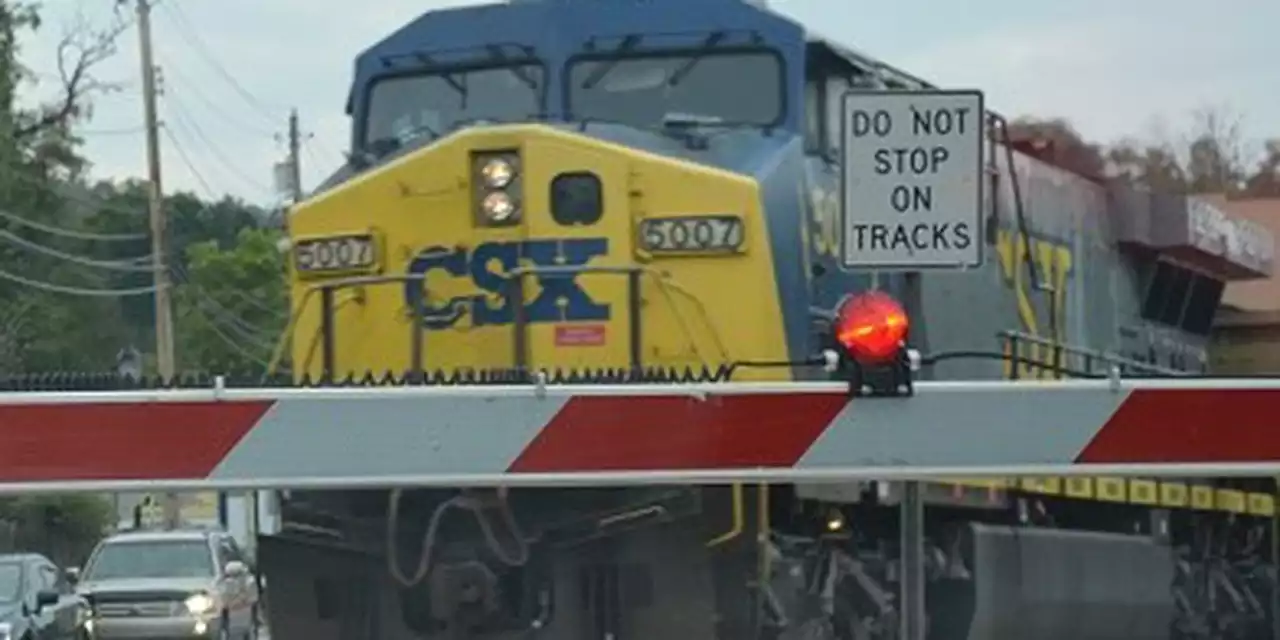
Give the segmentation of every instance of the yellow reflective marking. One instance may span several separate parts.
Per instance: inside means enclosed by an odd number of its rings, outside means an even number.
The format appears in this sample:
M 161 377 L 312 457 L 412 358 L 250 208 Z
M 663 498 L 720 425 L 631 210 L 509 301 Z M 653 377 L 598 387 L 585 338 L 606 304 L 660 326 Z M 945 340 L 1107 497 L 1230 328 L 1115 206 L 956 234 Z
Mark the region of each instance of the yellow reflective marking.
M 960 478 L 947 480 L 949 483 L 965 487 L 988 489 L 1004 489 L 1007 485 L 1006 481 L 1000 478 Z
M 1083 499 L 1091 499 L 1093 496 L 1093 479 L 1085 477 L 1070 477 L 1066 479 L 1065 488 L 1065 494 L 1069 497 Z
M 1161 506 L 1172 507 L 1187 507 L 1189 504 L 1189 490 L 1187 485 L 1183 483 L 1169 482 L 1162 482 L 1160 485 L 1160 502 Z
M 1049 495 L 1057 495 L 1061 494 L 1061 478 L 1053 477 L 1039 477 L 1035 478 L 1021 478 L 1018 485 L 1021 490 L 1028 492 Z
M 1129 501 L 1134 504 L 1151 505 L 1155 505 L 1159 503 L 1158 486 L 1156 482 L 1151 480 L 1141 480 L 1135 479 L 1129 481 Z
M 1275 515 L 1275 505 L 1273 496 L 1265 493 L 1249 493 L 1247 497 L 1247 510 L 1249 514 L 1257 516 L 1267 517 L 1271 517 Z
M 1228 489 L 1217 489 L 1215 497 L 1219 510 L 1235 513 L 1246 513 L 1246 500 L 1245 493 L 1241 491 Z
M 1125 480 L 1122 478 L 1104 477 L 1096 478 L 1097 498 L 1101 500 L 1115 502 L 1123 502 L 1127 499 Z
M 1214 508 L 1215 502 L 1214 489 L 1210 487 L 1199 485 L 1195 485 L 1191 487 L 1191 505 L 1193 509 L 1210 510 Z

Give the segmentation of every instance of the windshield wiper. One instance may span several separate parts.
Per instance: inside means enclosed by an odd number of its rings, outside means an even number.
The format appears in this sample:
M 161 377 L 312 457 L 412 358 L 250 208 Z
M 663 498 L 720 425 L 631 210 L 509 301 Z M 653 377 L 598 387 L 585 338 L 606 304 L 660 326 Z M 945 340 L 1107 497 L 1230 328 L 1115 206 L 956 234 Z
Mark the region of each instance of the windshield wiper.
M 704 41 L 697 51 L 690 55 L 689 59 L 673 72 L 672 72 L 667 81 L 668 86 L 672 87 L 676 86 L 687 77 L 696 66 L 706 55 L 710 50 L 714 49 L 718 43 L 726 38 L 727 33 L 723 31 L 718 31 L 710 34 Z
M 467 93 L 465 85 L 452 75 L 447 73 L 431 74 L 436 75 L 444 80 L 460 94 L 465 101 Z M 425 65 L 433 67 L 438 66 L 434 59 L 429 54 L 419 52 L 414 54 L 417 59 Z
M 614 58 L 601 62 L 583 82 L 580 88 L 585 90 L 592 88 L 601 82 L 605 77 L 622 59 L 622 55 L 636 48 L 641 40 L 641 36 L 633 34 L 625 37 L 619 45 L 609 53 L 614 54 Z
M 514 61 L 502 51 L 498 45 L 489 45 L 485 48 L 489 51 L 492 62 L 503 65 L 508 65 L 507 70 L 511 72 L 518 79 L 524 84 L 532 90 L 537 91 L 540 89 L 538 81 L 531 76 L 526 69 L 514 65 Z M 532 56 L 532 51 L 525 51 L 531 58 Z

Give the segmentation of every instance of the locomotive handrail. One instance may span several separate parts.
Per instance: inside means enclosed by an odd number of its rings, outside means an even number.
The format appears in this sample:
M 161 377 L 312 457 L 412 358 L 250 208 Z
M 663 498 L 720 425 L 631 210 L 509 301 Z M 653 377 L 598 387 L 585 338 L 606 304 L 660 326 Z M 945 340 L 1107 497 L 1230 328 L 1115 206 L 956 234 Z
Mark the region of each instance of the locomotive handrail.
M 699 363 L 704 366 L 709 363 L 698 350 L 697 341 L 672 297 L 668 288 L 684 295 L 694 303 L 702 319 L 703 324 L 711 335 L 722 361 L 728 360 L 728 354 L 717 328 L 711 320 L 701 300 L 690 291 L 651 267 L 634 265 L 597 266 L 593 265 L 516 267 L 508 273 L 508 282 L 513 289 L 512 296 L 523 301 L 524 278 L 529 275 L 575 275 L 585 273 L 625 275 L 628 279 L 629 346 L 631 366 L 635 368 L 643 367 L 640 313 L 640 277 L 644 275 L 651 277 L 670 307 L 683 334 L 688 340 Z M 513 324 L 515 350 L 514 362 L 517 369 L 523 369 L 528 363 L 527 335 L 522 307 L 517 306 L 516 320 Z
M 667 301 L 683 334 L 688 340 L 700 364 L 707 365 L 708 361 L 699 351 L 693 332 L 671 294 L 672 289 L 693 302 L 723 361 L 728 355 L 718 330 L 708 315 L 702 301 L 693 293 L 656 270 L 642 265 L 608 266 L 579 265 L 573 266 L 517 267 L 506 274 L 513 299 L 524 300 L 523 281 L 527 275 L 571 275 L 583 273 L 610 273 L 628 276 L 628 308 L 630 328 L 629 346 L 631 367 L 642 367 L 642 352 L 640 312 L 640 277 L 646 275 L 652 278 L 659 291 Z M 296 332 L 297 322 L 302 312 L 318 292 L 321 297 L 321 319 L 301 368 L 308 371 L 317 346 L 321 350 L 323 378 L 331 377 L 335 370 L 335 312 L 352 298 L 335 304 L 334 294 L 339 290 L 354 287 L 395 283 L 423 282 L 426 274 L 384 274 L 355 276 L 310 284 L 295 307 L 273 353 L 265 376 L 275 373 L 288 343 Z M 514 340 L 514 366 L 518 371 L 528 365 L 527 329 L 522 305 L 515 305 Z M 413 314 L 415 319 L 411 322 L 410 345 L 411 373 L 422 375 L 423 342 L 421 314 Z
M 310 359 L 314 352 L 317 341 L 325 342 L 323 356 L 325 364 L 323 368 L 326 375 L 331 375 L 333 367 L 332 357 L 333 325 L 333 294 L 335 290 L 366 285 L 386 284 L 396 282 L 400 283 L 425 280 L 425 274 L 393 274 L 391 275 L 371 275 L 353 276 L 309 285 L 291 312 L 289 320 L 277 343 L 264 376 L 272 376 L 283 356 L 284 350 L 295 332 L 301 312 L 317 292 L 321 292 L 321 323 L 310 347 L 305 365 L 309 368 Z
M 1093 374 L 1093 363 L 1125 367 L 1126 372 L 1135 372 L 1145 374 L 1154 374 L 1175 377 L 1186 377 L 1190 373 L 1128 358 L 1115 354 L 1089 348 L 1069 345 L 1053 339 L 1017 331 L 1006 330 L 997 333 L 1010 349 L 1012 356 L 1018 361 L 1024 361 L 1018 351 L 1018 346 L 1023 343 L 1054 349 L 1054 364 L 1038 364 L 1041 368 L 1059 372 L 1067 367 L 1061 362 L 1062 356 L 1073 356 L 1083 359 L 1085 374 Z M 1016 366 L 1014 370 L 1016 376 Z

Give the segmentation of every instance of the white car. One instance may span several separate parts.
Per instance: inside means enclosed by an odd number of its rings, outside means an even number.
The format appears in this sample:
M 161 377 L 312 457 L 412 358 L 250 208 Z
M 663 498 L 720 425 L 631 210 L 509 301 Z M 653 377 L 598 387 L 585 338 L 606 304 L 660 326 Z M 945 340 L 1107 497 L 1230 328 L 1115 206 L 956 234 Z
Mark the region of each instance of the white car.
M 77 582 L 77 590 L 91 605 L 90 625 L 94 639 L 178 638 L 232 640 L 255 640 L 258 628 L 258 590 L 253 574 L 233 538 L 222 531 L 178 529 L 151 531 L 131 531 L 110 536 L 95 548 L 82 572 L 71 571 Z

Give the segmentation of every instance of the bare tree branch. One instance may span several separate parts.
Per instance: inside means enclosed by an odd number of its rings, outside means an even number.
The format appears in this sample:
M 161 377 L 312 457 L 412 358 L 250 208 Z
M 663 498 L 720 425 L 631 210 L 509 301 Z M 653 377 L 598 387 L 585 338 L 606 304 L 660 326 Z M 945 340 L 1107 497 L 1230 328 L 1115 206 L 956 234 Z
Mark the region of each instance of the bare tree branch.
M 1192 112 L 1192 122 L 1185 145 L 1188 154 L 1185 160 L 1190 190 L 1194 192 L 1233 194 L 1243 188 L 1246 172 L 1244 146 L 1243 117 L 1228 107 L 1203 107 Z
M 88 114 L 90 96 L 119 90 L 119 84 L 100 80 L 93 74 L 94 68 L 117 53 L 116 42 L 128 25 L 118 20 L 106 29 L 93 28 L 81 14 L 65 32 L 57 47 L 56 64 L 60 85 L 58 99 L 41 106 L 35 115 L 15 127 L 14 138 L 18 140 L 29 139 L 51 129 L 65 129 L 74 121 Z

